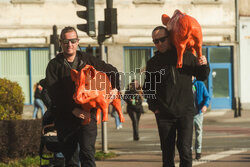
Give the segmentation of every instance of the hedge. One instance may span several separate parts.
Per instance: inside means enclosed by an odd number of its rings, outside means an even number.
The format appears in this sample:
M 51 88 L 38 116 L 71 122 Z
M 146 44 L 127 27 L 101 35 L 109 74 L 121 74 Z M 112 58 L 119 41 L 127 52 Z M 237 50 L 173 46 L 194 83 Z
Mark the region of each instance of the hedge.
M 0 121 L 0 162 L 8 163 L 10 159 L 11 160 L 21 158 L 23 158 L 29 155 L 33 156 L 38 155 L 39 151 L 40 143 L 41 131 L 42 123 L 41 119 L 37 119 L 35 120 L 4 120 Z

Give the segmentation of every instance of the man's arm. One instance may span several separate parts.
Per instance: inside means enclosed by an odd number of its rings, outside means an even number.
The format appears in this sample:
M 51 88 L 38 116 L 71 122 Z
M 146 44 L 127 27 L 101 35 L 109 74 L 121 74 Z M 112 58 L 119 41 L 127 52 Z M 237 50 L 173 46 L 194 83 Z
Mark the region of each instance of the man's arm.
M 144 98 L 148 99 L 147 100 L 149 110 L 153 111 L 154 112 L 158 109 L 158 105 L 157 105 L 158 103 L 156 99 L 156 88 L 151 85 L 155 85 L 155 79 L 151 77 L 157 77 L 150 72 L 149 66 L 147 63 L 146 70 L 145 75 L 146 75 L 143 87 L 142 89 L 143 91 Z M 154 88 L 154 90 L 151 89 Z
M 46 71 L 46 76 L 45 80 L 47 88 L 48 94 L 51 100 L 55 105 L 56 103 L 57 92 L 58 86 L 58 76 L 56 68 L 57 68 L 56 64 L 55 59 L 54 59 L 50 61 L 47 66 Z
M 204 106 L 202 108 L 202 112 L 205 113 L 210 103 L 210 99 L 211 99 L 208 92 L 204 83 L 202 83 L 203 95 Z
M 210 71 L 210 69 L 209 65 L 205 56 L 203 56 L 201 57 L 196 59 L 196 64 L 195 68 L 194 75 L 195 76 L 197 80 L 199 80 L 203 81 L 207 79 Z

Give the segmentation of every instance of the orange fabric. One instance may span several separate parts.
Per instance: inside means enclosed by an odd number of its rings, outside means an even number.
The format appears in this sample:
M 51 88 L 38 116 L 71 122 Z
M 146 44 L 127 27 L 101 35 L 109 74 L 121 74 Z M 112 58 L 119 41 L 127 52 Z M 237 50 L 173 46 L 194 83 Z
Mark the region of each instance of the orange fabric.
M 171 19 L 168 15 L 164 14 L 162 16 L 162 22 L 170 32 L 170 37 L 172 42 L 175 46 L 177 50 L 177 58 L 178 56 L 177 64 L 176 68 L 182 68 L 183 62 L 183 54 L 186 49 L 191 51 L 194 55 L 196 55 L 199 57 L 203 56 L 202 55 L 202 34 L 201 27 L 197 20 L 194 18 L 176 9 Z
M 91 108 L 97 108 L 97 112 L 96 119 L 97 117 L 97 122 L 99 125 L 101 118 L 101 110 L 103 113 L 103 117 L 102 121 L 108 121 L 108 108 L 109 104 L 112 104 L 115 108 L 118 113 L 121 122 L 124 122 L 124 117 L 122 112 L 120 94 L 118 93 L 113 100 L 110 97 L 110 92 L 112 88 L 111 84 L 106 74 L 102 72 L 97 71 L 94 67 L 90 65 L 87 65 L 79 72 L 75 70 L 71 70 L 71 77 L 72 79 L 75 83 L 76 89 L 73 98 L 77 104 L 81 104 L 82 108 L 86 111 L 90 111 Z M 88 124 L 91 120 L 84 120 L 84 124 Z

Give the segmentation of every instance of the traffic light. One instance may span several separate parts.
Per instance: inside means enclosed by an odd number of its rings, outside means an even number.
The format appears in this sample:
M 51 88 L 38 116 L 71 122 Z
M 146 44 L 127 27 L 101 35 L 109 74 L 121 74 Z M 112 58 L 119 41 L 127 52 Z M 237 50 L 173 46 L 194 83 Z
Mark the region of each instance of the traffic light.
M 105 11 L 105 31 L 106 35 L 118 34 L 117 33 L 117 9 L 115 8 L 106 8 Z
M 76 0 L 77 4 L 87 7 L 85 11 L 77 11 L 77 16 L 86 20 L 87 23 L 85 24 L 77 24 L 77 28 L 82 31 L 86 32 L 90 37 L 94 37 L 96 36 L 95 23 L 95 0 Z

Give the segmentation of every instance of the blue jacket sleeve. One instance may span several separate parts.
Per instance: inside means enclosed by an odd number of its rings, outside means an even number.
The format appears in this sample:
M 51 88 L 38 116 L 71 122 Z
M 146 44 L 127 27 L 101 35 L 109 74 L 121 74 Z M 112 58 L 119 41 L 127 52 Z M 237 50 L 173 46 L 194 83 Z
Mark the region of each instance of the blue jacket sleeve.
M 210 103 L 210 99 L 211 99 L 208 92 L 206 87 L 205 84 L 202 84 L 203 88 L 202 86 L 203 92 L 204 105 L 208 107 Z

